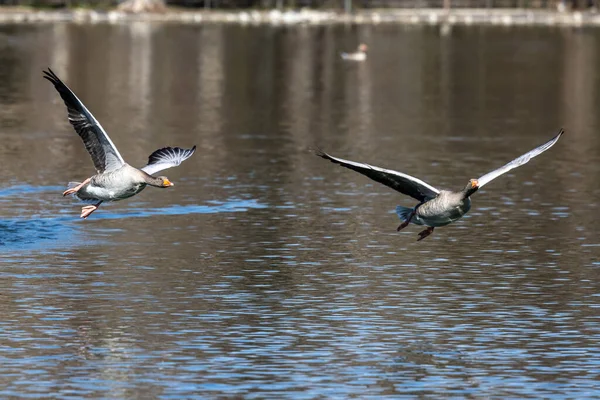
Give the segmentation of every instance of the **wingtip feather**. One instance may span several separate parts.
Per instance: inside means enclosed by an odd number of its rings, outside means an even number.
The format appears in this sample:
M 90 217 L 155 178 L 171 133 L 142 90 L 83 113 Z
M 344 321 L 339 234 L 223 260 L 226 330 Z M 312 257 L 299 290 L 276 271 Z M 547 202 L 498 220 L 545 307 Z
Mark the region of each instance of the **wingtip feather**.
M 148 165 L 158 162 L 162 160 L 162 156 L 166 154 L 172 155 L 176 155 L 178 152 L 182 152 L 183 156 L 184 156 L 182 161 L 192 156 L 196 150 L 197 146 L 195 145 L 190 149 L 186 149 L 178 147 L 164 147 L 157 150 L 152 153 L 149 157 L 148 161 Z
M 315 154 L 315 155 L 326 159 L 330 159 L 330 156 L 320 148 L 316 146 L 314 146 L 309 149 L 309 150 Z
M 52 70 L 49 66 L 47 70 L 43 70 L 43 78 L 44 78 L 51 82 L 54 86 L 60 85 L 64 85 L 60 79 L 58 77 Z

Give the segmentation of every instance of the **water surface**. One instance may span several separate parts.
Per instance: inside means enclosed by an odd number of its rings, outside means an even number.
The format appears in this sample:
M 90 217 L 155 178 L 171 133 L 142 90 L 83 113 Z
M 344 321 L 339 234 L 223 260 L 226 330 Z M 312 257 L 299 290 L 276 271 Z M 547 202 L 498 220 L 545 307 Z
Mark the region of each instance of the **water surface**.
M 275 399 L 440 397 L 473 398 L 596 398 L 600 392 L 600 234 L 597 226 L 600 191 L 600 76 L 598 67 L 600 31 L 551 28 L 456 28 L 446 37 L 432 27 L 370 26 L 293 27 L 185 26 L 173 24 L 135 23 L 110 25 L 65 24 L 0 26 L 0 159 L 2 163 L 0 238 L 0 397 L 51 396 L 57 398 L 270 398 Z M 72 88 L 105 127 L 127 162 L 140 167 L 157 147 L 198 145 L 198 153 L 180 166 L 165 173 L 176 185 L 168 190 L 149 188 L 132 199 L 102 207 L 87 220 L 79 220 L 80 204 L 61 196 L 66 182 L 90 177 L 94 168 L 80 140 L 67 123 L 64 105 L 40 72 L 49 65 Z M 413 174 L 436 186 L 456 189 L 549 139 L 562 126 L 568 134 L 548 152 L 488 185 L 473 197 L 473 210 L 462 220 L 417 243 L 417 225 L 396 233 L 395 205 L 413 206 L 414 201 L 366 178 L 310 155 L 309 146 L 319 146 L 335 155 Z M 364 41 L 371 46 L 367 63 L 342 63 L 337 54 Z

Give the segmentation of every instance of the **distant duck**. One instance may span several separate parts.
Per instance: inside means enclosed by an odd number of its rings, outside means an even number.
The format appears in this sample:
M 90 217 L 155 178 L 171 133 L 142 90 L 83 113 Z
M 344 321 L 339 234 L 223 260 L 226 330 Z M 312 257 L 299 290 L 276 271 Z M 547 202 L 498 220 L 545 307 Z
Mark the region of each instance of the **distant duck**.
M 351 61 L 365 61 L 367 57 L 367 53 L 368 47 L 365 43 L 359 45 L 356 52 L 350 53 L 343 52 L 340 54 L 342 59 L 344 60 Z
M 133 196 L 140 192 L 148 185 L 160 188 L 166 188 L 175 185 L 163 176 L 155 177 L 151 175 L 167 168 L 175 167 L 188 158 L 194 153 L 196 146 L 189 149 L 166 147 L 155 151 L 149 157 L 148 164 L 140 170 L 126 163 L 104 129 L 71 90 L 52 72 L 49 68 L 44 74 L 44 78 L 51 82 L 62 98 L 68 110 L 68 119 L 82 140 L 93 161 L 97 174 L 80 183 L 71 181 L 68 188 L 62 195 L 73 195 L 89 205 L 82 208 L 81 217 L 85 219 L 99 207 L 101 203 L 122 200 Z
M 513 169 L 525 164 L 535 157 L 552 147 L 565 132 L 561 129 L 555 137 L 503 166 L 476 179 L 471 179 L 463 189 L 456 191 L 440 190 L 419 179 L 404 173 L 385 169 L 370 165 L 346 160 L 332 156 L 320 150 L 316 150 L 316 155 L 332 162 L 360 173 L 399 192 L 412 197 L 420 202 L 413 208 L 397 206 L 396 213 L 403 222 L 397 229 L 398 231 L 406 227 L 411 223 L 428 227 L 419 234 L 419 241 L 430 235 L 435 228 L 447 225 L 459 219 L 469 211 L 471 206 L 470 196 L 486 184 L 498 177 Z

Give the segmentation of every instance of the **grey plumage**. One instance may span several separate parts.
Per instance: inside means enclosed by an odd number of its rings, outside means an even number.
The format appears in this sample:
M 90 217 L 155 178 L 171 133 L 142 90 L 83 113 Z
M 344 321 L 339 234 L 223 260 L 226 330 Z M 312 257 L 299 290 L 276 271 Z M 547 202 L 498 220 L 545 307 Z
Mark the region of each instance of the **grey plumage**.
M 87 218 L 102 202 L 122 200 L 133 196 L 142 191 L 147 185 L 164 188 L 174 185 L 164 176 L 155 177 L 150 174 L 176 166 L 191 156 L 195 152 L 196 146 L 190 149 L 166 147 L 158 150 L 151 154 L 147 165 L 141 169 L 134 168 L 125 162 L 108 135 L 99 123 L 72 91 L 56 76 L 52 70 L 48 69 L 44 74 L 44 78 L 51 82 L 62 98 L 67 108 L 69 121 L 82 140 L 93 161 L 97 174 L 80 183 L 70 183 L 68 188 L 62 195 L 72 195 L 91 205 L 82 208 L 81 218 Z
M 109 201 L 117 201 L 129 198 L 140 192 L 149 184 L 156 187 L 162 187 L 163 183 L 163 179 L 153 177 L 125 163 L 125 165 L 117 170 L 95 175 L 91 178 L 90 182 L 82 187 L 76 194 L 76 197 L 87 202 L 96 200 Z
M 438 227 L 447 225 L 455 221 L 460 218 L 470 210 L 471 204 L 470 198 L 465 196 L 464 192 L 455 192 L 442 190 L 437 197 L 420 205 L 416 209 L 415 215 L 412 222 L 422 225 L 433 227 Z
M 397 171 L 389 170 L 363 163 L 346 160 L 332 156 L 319 149 L 315 149 L 315 154 L 332 162 L 353 170 L 365 175 L 374 180 L 404 194 L 412 197 L 422 202 L 435 198 L 439 194 L 439 190 L 421 180 L 406 174 Z
M 358 172 L 399 192 L 412 197 L 420 202 L 415 207 L 411 208 L 400 206 L 396 207 L 396 213 L 403 222 L 398 228 L 399 231 L 411 223 L 430 227 L 420 233 L 420 240 L 432 233 L 434 228 L 447 225 L 459 219 L 467 213 L 471 207 L 470 196 L 484 185 L 503 174 L 515 168 L 525 164 L 554 145 L 565 132 L 562 128 L 556 136 L 547 142 L 526 153 L 501 167 L 482 176 L 478 179 L 471 179 L 462 191 L 454 191 L 440 190 L 419 179 L 397 171 L 389 170 L 362 163 L 355 162 L 334 157 L 320 150 L 315 151 L 316 155 L 335 163 Z
M 69 121 L 83 141 L 87 151 L 89 152 L 97 172 L 100 173 L 117 169 L 125 163 L 122 157 L 103 128 L 99 123 L 76 96 L 54 73 L 49 67 L 48 71 L 44 71 L 44 78 L 51 82 L 62 98 L 67 108 Z

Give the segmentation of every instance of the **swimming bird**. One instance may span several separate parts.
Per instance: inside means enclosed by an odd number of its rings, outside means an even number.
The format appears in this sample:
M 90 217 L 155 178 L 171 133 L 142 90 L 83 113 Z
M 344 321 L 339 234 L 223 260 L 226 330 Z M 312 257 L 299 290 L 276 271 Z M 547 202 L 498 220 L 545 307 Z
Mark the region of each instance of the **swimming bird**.
M 99 207 L 101 203 L 122 200 L 133 196 L 140 192 L 148 185 L 160 188 L 166 188 L 175 185 L 164 176 L 155 177 L 151 175 L 162 170 L 176 166 L 188 158 L 195 152 L 196 146 L 189 149 L 185 149 L 177 147 L 165 147 L 157 150 L 150 155 L 147 165 L 140 169 L 133 167 L 126 163 L 106 132 L 92 114 L 68 87 L 48 68 L 44 73 L 44 78 L 51 82 L 62 98 L 67 108 L 69 121 L 82 140 L 93 161 L 97 174 L 81 182 L 70 182 L 63 196 L 73 195 L 89 205 L 82 208 L 81 217 L 85 219 Z
M 364 43 L 359 45 L 356 52 L 348 53 L 344 52 L 340 53 L 340 55 L 343 60 L 352 61 L 362 61 L 366 60 L 367 56 L 367 52 L 368 48 L 366 44 L 365 45 Z
M 547 142 L 526 153 L 501 167 L 476 179 L 471 179 L 463 189 L 458 191 L 440 190 L 421 180 L 404 173 L 381 168 L 367 164 L 350 161 L 334 157 L 320 150 L 316 149 L 315 154 L 332 162 L 360 173 L 401 193 L 410 196 L 420 202 L 413 208 L 397 206 L 396 213 L 403 222 L 396 230 L 400 231 L 411 223 L 428 227 L 419 233 L 418 242 L 433 233 L 434 228 L 447 225 L 459 219 L 467 213 L 471 207 L 470 197 L 479 189 L 496 178 L 515 168 L 525 164 L 554 145 L 565 132 L 561 128 L 557 135 Z

